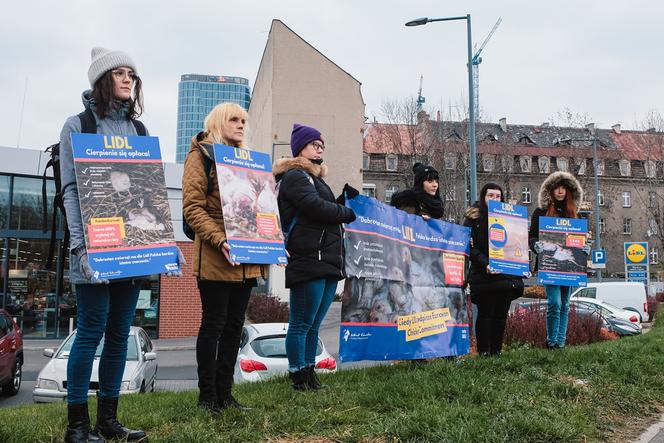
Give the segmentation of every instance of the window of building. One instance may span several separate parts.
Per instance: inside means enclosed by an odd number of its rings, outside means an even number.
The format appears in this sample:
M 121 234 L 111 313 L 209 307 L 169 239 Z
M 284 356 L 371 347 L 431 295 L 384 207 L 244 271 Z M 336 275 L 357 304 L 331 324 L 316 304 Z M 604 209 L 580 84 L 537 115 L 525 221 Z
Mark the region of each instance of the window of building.
M 386 156 L 386 170 L 389 171 L 396 171 L 397 169 L 397 156 L 391 154 Z
M 9 207 L 10 187 L 10 183 L 11 177 L 4 175 L 0 175 L 0 229 L 7 229 L 9 221 L 9 211 L 7 210 Z
M 629 235 L 632 231 L 632 220 L 629 218 L 624 218 L 623 221 L 623 234 Z
M 654 246 L 653 245 L 650 249 L 649 256 L 650 254 L 650 264 L 654 264 L 654 265 L 658 264 L 658 248 Z
M 556 159 L 556 164 L 557 168 L 559 171 L 568 172 L 569 166 L 568 159 L 566 158 L 560 157 Z
M 651 160 L 649 160 L 644 162 L 644 164 L 645 174 L 647 178 L 656 178 L 656 162 Z
M 482 159 L 483 168 L 484 172 L 492 172 L 494 168 L 494 155 L 490 154 L 483 154 Z
M 370 166 L 370 155 L 368 154 L 364 154 L 363 157 L 363 170 L 369 170 Z
M 605 168 L 605 164 L 604 160 L 598 160 L 597 163 L 597 170 L 596 172 L 598 176 L 603 176 L 604 174 Z
M 385 192 L 385 202 L 389 203 L 390 202 L 393 195 L 397 192 L 398 192 L 398 187 L 393 185 L 391 186 L 386 187 Z
M 603 193 L 601 190 L 598 190 L 597 195 L 597 202 L 599 206 L 603 206 L 605 205 L 605 201 Z
M 586 173 L 586 159 L 576 159 L 576 163 L 577 175 L 585 175 Z
M 600 218 L 599 222 L 599 226 L 600 234 L 604 234 L 605 232 L 605 222 L 604 218 Z
M 447 153 L 444 155 L 444 159 L 445 169 L 448 170 L 454 170 L 456 169 L 457 157 L 455 153 Z
M 658 205 L 658 197 L 656 193 L 652 191 L 648 191 L 648 207 L 651 208 L 656 208 Z
M 530 173 L 531 171 L 532 159 L 530 156 L 520 156 L 519 159 L 520 169 L 522 173 Z
M 550 171 L 550 161 L 549 157 L 545 156 L 539 156 L 538 159 L 538 165 L 539 173 L 544 174 L 548 174 Z
M 622 194 L 623 203 L 622 206 L 626 208 L 631 207 L 631 192 L 629 191 L 624 191 Z
M 507 172 L 509 173 L 513 172 L 513 157 L 510 155 L 503 155 L 502 157 L 501 155 L 502 170 L 503 172 Z
M 375 198 L 376 192 L 376 185 L 374 184 L 369 184 L 365 183 L 364 185 L 363 183 L 362 193 L 363 195 L 368 197 Z
M 14 177 L 13 182 L 13 192 L 11 212 L 10 229 L 33 230 L 42 229 L 42 178 L 18 177 Z M 53 196 L 55 192 L 54 180 L 47 180 L 47 204 L 48 214 L 52 213 Z
M 624 177 L 631 176 L 631 164 L 629 160 L 624 159 L 619 161 L 619 167 L 620 175 Z
M 658 224 L 656 219 L 649 219 L 648 224 L 648 230 L 647 235 L 649 236 L 658 235 Z
M 522 203 L 526 204 L 530 204 L 531 202 L 531 189 L 529 186 L 526 186 L 522 187 Z

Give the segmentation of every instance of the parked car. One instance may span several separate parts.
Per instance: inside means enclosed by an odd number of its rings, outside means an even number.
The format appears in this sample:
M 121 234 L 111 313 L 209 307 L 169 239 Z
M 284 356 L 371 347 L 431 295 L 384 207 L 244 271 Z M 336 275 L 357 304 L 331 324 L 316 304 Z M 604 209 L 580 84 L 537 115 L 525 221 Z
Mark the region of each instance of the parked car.
M 575 297 L 570 300 L 571 305 L 589 306 L 600 312 L 605 316 L 611 316 L 635 323 L 640 324 L 640 317 L 636 312 L 619 308 L 611 304 L 598 299 L 582 297 Z
M 288 363 L 285 345 L 286 333 L 288 329 L 288 323 L 264 323 L 260 324 L 248 324 L 243 327 L 239 351 L 235 367 L 234 376 L 235 383 L 264 380 L 276 376 L 286 374 L 288 370 Z M 336 360 L 329 354 L 321 340 L 319 338 L 315 362 L 316 373 L 331 373 L 337 370 Z
M 151 340 L 143 329 L 138 327 L 131 327 L 128 339 L 127 356 L 121 387 L 120 394 L 154 392 L 158 367 L 156 359 L 157 355 Z M 73 331 L 64 341 L 57 350 L 49 349 L 44 349 L 44 355 L 52 358 L 38 374 L 33 394 L 33 402 L 57 402 L 65 398 L 67 394 L 67 366 L 69 354 L 77 332 Z M 99 388 L 98 369 L 99 359 L 103 349 L 104 341 L 103 337 L 96 351 L 88 394 L 90 396 L 95 394 Z
M 642 283 L 634 282 L 603 282 L 601 283 L 588 283 L 588 287 L 580 288 L 572 293 L 572 297 L 581 297 L 592 298 L 609 303 L 617 307 L 638 313 L 640 322 L 648 320 L 648 307 L 646 289 Z
M 0 386 L 4 395 L 12 396 L 17 394 L 20 388 L 22 379 L 22 368 L 24 360 L 22 332 L 16 323 L 6 310 L 0 309 Z

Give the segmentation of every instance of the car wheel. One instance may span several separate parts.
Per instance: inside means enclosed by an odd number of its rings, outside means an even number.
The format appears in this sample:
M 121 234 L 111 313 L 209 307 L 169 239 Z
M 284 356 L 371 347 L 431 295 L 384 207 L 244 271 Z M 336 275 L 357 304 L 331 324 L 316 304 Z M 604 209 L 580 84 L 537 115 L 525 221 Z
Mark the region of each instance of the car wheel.
M 22 365 L 20 360 L 16 360 L 12 373 L 10 381 L 6 384 L 2 386 L 2 390 L 5 395 L 13 396 L 17 394 L 20 388 L 21 383 L 22 379 Z

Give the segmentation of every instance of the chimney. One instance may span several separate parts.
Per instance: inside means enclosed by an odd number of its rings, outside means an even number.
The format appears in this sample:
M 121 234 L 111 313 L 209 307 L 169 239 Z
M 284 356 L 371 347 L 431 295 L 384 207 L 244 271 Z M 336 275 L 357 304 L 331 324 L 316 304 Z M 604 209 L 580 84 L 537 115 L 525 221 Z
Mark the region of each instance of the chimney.
M 647 133 L 653 134 L 657 132 L 656 129 L 657 128 L 652 127 L 646 130 Z
M 618 123 L 611 126 L 611 129 L 617 134 L 621 134 L 621 124 Z
M 507 120 L 504 116 L 503 118 L 500 118 L 499 121 L 500 128 L 505 134 L 507 131 Z
M 542 128 L 548 128 L 550 127 L 550 123 L 548 122 L 543 122 L 541 125 Z
M 427 112 L 422 110 L 417 113 L 417 123 L 419 124 L 425 122 L 429 120 L 429 115 Z
M 593 123 L 589 123 L 585 125 L 585 127 L 589 132 L 591 135 L 595 135 L 595 124 Z
M 441 113 L 439 109 L 437 112 L 436 119 L 436 121 L 439 122 L 441 121 Z

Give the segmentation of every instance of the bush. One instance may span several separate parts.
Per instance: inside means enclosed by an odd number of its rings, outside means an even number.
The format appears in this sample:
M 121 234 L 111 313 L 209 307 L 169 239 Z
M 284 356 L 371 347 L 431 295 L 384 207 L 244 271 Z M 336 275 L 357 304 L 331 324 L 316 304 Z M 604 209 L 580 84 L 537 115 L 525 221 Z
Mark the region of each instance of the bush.
M 530 286 L 525 288 L 524 292 L 523 297 L 529 298 L 546 299 L 546 295 L 545 292 L 544 287 L 539 285 L 534 285 L 536 286 Z
M 287 323 L 289 319 L 289 310 L 288 303 L 280 301 L 277 297 L 263 294 L 255 294 L 250 298 L 247 310 L 247 314 L 250 320 L 254 323 Z
M 658 309 L 659 301 L 659 294 L 663 294 L 661 293 L 657 293 L 657 295 L 653 297 L 654 296 L 649 296 L 647 297 L 647 301 L 648 313 L 649 317 L 648 321 L 651 322 L 654 320 L 656 313 Z
M 664 292 L 657 292 L 655 296 L 657 301 L 660 302 L 664 302 Z
M 505 346 L 516 347 L 524 345 L 529 345 L 542 348 L 546 347 L 546 310 L 542 303 L 517 310 L 508 316 L 504 339 Z M 593 316 L 577 315 L 574 309 L 571 309 L 569 314 L 566 344 L 572 346 L 597 342 L 615 338 L 610 332 L 602 327 L 602 321 L 597 317 Z

